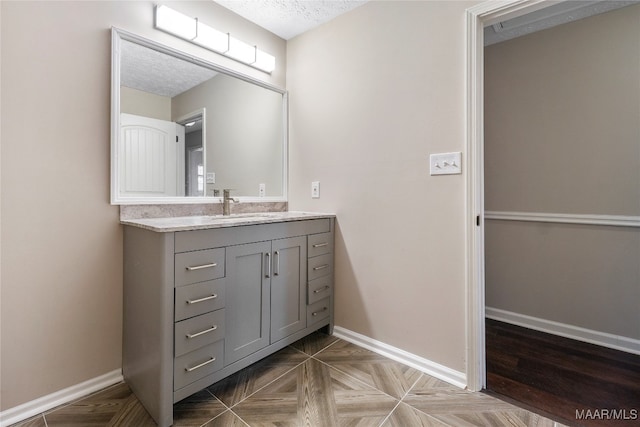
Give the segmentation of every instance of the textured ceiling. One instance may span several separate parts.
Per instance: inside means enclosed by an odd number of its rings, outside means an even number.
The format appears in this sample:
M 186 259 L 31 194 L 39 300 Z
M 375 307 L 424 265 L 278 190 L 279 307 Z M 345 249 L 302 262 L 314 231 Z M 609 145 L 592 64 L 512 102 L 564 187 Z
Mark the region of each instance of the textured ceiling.
M 215 76 L 216 72 L 200 66 L 130 42 L 122 39 L 121 50 L 121 85 L 162 96 L 173 97 Z
M 213 0 L 217 3 L 234 12 L 248 20 L 272 32 L 282 38 L 288 40 L 300 34 L 326 22 L 367 2 L 367 0 Z

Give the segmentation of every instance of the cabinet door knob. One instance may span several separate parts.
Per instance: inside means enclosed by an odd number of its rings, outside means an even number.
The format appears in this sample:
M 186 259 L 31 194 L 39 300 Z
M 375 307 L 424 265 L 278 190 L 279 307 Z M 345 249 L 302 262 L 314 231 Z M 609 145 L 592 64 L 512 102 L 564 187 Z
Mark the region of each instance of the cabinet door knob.
M 313 311 L 312 316 L 317 316 L 319 314 L 328 310 L 328 307 L 323 307 L 322 309 L 316 312 L 314 312 Z

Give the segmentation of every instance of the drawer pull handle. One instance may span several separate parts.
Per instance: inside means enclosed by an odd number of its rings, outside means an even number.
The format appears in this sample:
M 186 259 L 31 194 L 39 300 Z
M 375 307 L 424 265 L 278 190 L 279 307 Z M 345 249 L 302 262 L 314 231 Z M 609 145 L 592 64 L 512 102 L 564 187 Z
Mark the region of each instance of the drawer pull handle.
M 193 367 L 189 368 L 185 368 L 186 373 L 187 372 L 191 372 L 207 365 L 214 362 L 216 359 L 215 357 L 211 357 L 210 359 Z
M 324 269 L 329 267 L 329 264 L 325 264 L 317 267 L 314 267 L 313 270 L 316 271 Z
M 216 294 L 212 294 L 212 295 L 205 297 L 193 300 L 187 300 L 186 303 L 189 304 L 194 304 L 206 301 L 217 298 L 219 296 Z
M 323 307 L 322 309 L 316 312 L 314 312 L 313 311 L 312 316 L 317 316 L 319 314 L 328 310 L 328 307 Z
M 189 271 L 194 271 L 209 268 L 215 267 L 219 264 L 215 263 L 208 263 L 210 264 L 206 264 L 194 266 L 190 266 L 186 267 L 186 270 Z
M 311 247 L 315 248 L 318 248 L 328 246 L 328 244 L 329 243 L 326 242 L 322 243 L 315 244 Z
M 327 285 L 322 288 L 314 290 L 314 294 L 317 294 L 326 290 L 330 289 L 330 286 Z
M 191 334 L 186 334 L 187 339 L 191 339 L 202 335 L 207 333 L 215 331 L 217 329 L 217 325 L 213 325 L 213 326 L 207 329 L 197 333 Z

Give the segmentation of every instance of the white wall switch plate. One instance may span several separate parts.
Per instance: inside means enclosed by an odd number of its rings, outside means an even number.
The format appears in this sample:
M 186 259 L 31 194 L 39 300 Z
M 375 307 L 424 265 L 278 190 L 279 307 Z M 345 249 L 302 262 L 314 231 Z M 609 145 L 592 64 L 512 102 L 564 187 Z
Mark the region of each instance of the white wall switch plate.
M 210 172 L 212 173 L 206 173 L 206 183 L 209 184 L 214 184 L 215 182 L 215 173 L 214 173 Z
M 320 183 L 319 181 L 315 181 L 311 183 L 311 197 L 314 198 L 320 198 Z
M 266 184 L 262 183 L 260 183 L 259 186 L 259 197 L 265 197 L 266 193 Z
M 461 152 L 453 152 L 449 153 L 430 154 L 430 175 L 462 174 L 461 165 Z

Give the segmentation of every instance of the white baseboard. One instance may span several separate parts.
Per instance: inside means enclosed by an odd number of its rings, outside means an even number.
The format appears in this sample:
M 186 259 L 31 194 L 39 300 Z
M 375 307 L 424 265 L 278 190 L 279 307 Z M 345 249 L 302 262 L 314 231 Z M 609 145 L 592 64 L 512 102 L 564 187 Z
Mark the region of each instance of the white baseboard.
M 467 381 L 466 374 L 449 368 L 445 366 L 421 357 L 363 335 L 335 325 L 333 335 L 344 340 L 360 346 L 425 373 L 453 385 L 463 389 L 467 387 Z
M 486 317 L 495 320 L 520 326 L 539 331 L 553 334 L 568 338 L 618 350 L 640 355 L 640 340 L 587 329 L 575 326 L 529 316 L 495 308 L 486 307 L 485 312 Z
M 123 381 L 122 369 L 118 369 L 111 372 L 53 393 L 20 405 L 0 412 L 0 427 L 5 427 L 18 422 L 29 418 L 58 406 L 78 399 L 105 388 Z

